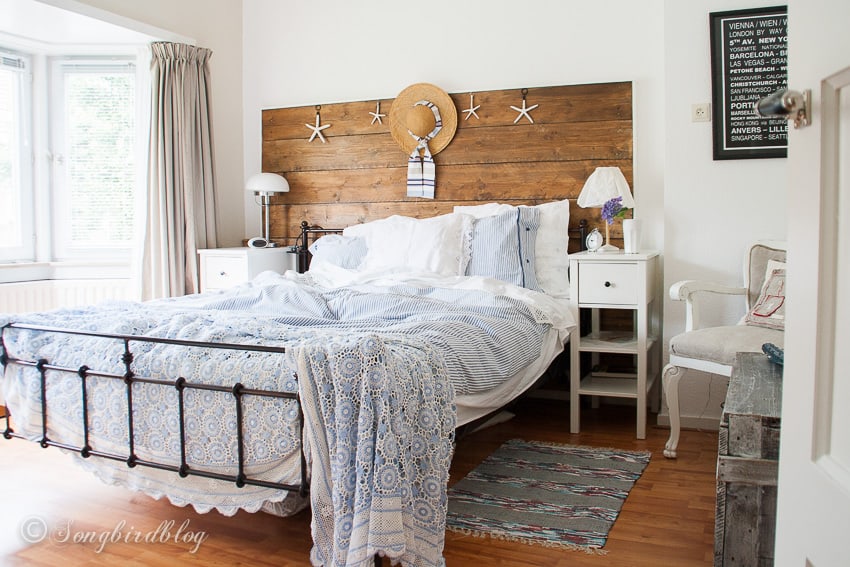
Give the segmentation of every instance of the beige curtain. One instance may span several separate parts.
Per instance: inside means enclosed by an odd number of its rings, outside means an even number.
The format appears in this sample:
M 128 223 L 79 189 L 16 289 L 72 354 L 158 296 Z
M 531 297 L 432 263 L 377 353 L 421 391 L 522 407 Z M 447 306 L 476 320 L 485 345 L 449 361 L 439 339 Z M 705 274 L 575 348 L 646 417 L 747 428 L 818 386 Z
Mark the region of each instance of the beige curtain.
M 148 177 L 147 213 L 142 268 L 142 299 L 149 299 L 182 295 L 197 292 L 199 288 L 197 249 L 216 247 L 216 220 L 213 144 L 209 99 L 210 82 L 208 62 L 212 52 L 208 49 L 182 44 L 158 42 L 152 44 L 151 69 L 151 132 Z

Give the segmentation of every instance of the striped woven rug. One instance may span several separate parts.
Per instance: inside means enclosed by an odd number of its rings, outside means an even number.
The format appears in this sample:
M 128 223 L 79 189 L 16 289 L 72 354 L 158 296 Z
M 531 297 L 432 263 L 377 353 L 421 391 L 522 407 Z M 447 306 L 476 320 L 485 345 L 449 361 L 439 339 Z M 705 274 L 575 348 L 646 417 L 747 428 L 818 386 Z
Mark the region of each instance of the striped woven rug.
M 628 494 L 650 460 L 650 452 L 603 449 L 513 439 L 505 443 L 448 491 L 447 530 L 548 546 L 600 552 Z

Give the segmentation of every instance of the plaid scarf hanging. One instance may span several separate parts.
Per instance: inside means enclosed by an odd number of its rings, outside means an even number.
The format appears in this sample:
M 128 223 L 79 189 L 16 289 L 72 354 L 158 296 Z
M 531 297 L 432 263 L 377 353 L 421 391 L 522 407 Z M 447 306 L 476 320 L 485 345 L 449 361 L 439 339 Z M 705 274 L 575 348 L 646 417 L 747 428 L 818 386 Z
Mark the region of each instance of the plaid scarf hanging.
M 408 129 L 408 133 L 418 142 L 410 156 L 408 162 L 407 189 L 407 196 L 414 197 L 434 198 L 435 179 L 436 169 L 434 160 L 428 147 L 428 142 L 438 134 L 442 127 L 442 122 L 439 111 L 436 105 L 426 100 L 420 100 L 413 106 L 424 105 L 432 110 L 435 120 L 435 127 L 430 133 L 423 137 L 419 137 Z

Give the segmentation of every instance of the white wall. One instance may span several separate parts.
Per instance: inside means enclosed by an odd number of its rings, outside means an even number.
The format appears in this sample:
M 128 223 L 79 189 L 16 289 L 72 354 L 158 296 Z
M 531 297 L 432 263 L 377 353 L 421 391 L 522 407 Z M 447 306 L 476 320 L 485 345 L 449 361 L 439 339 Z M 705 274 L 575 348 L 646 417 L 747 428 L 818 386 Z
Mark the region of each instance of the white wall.
M 244 0 L 243 21 L 244 48 L 245 173 L 261 171 L 261 109 L 393 97 L 405 87 L 416 82 L 431 82 L 450 92 L 517 88 L 517 104 L 521 101 L 520 88 L 528 87 L 631 80 L 634 84 L 635 118 L 635 189 L 638 213 L 647 224 L 646 245 L 662 246 L 663 123 L 663 16 L 661 0 L 634 2 L 630 0 L 577 1 L 531 0 L 521 3 L 505 0 L 436 0 L 421 4 L 383 0 L 316 0 L 309 2 L 281 2 L 274 0 Z M 259 210 L 250 200 L 245 213 L 249 233 L 260 234 Z M 323 133 L 333 137 L 332 127 Z
M 664 251 L 665 290 L 678 279 L 696 277 L 736 283 L 742 282 L 741 257 L 748 241 L 759 238 L 784 238 L 785 159 L 713 161 L 711 124 L 690 122 L 690 104 L 711 101 L 708 13 L 776 4 L 769 0 L 626 1 L 608 0 L 602 2 L 534 0 L 520 5 L 506 0 L 457 2 L 438 0 L 425 6 L 378 0 L 354 2 L 331 0 L 286 4 L 268 0 L 244 0 L 244 56 L 245 172 L 261 170 L 261 109 L 391 97 L 413 82 L 430 81 L 450 92 L 626 80 L 634 81 L 634 133 L 636 216 L 645 222 L 643 245 Z M 724 378 L 684 380 L 681 389 L 683 423 L 716 427 L 726 386 Z M 682 305 L 664 299 L 665 340 L 682 330 Z M 245 211 L 249 234 L 259 231 L 259 213 L 251 202 Z M 717 321 L 735 321 L 730 309 L 716 309 Z M 419 46 L 413 37 L 427 37 Z
M 711 101 L 708 13 L 777 4 L 771 0 L 598 0 L 530 0 L 522 4 L 505 0 L 437 0 L 421 5 L 389 0 L 315 0 L 308 2 L 245 0 L 241 4 L 230 0 L 199 0 L 128 2 L 121 0 L 83 0 L 92 5 L 197 39 L 198 44 L 212 49 L 217 171 L 223 212 L 220 229 L 222 245 L 237 245 L 241 238 L 260 233 L 260 210 L 242 191 L 243 178 L 261 169 L 261 109 L 393 97 L 411 82 L 428 81 L 452 92 L 630 80 L 634 85 L 634 135 L 636 216 L 644 220 L 644 246 L 663 250 L 666 287 L 682 278 L 709 278 L 732 283 L 742 283 L 741 258 L 747 243 L 757 238 L 785 238 L 785 159 L 712 161 L 711 123 L 691 123 L 690 104 Z M 682 381 L 681 398 L 684 423 L 716 425 L 725 391 L 725 379 L 693 375 Z M 682 330 L 683 310 L 679 303 L 664 300 L 664 342 Z M 716 321 L 733 322 L 730 310 L 716 309 Z
M 671 284 L 682 279 L 706 279 L 737 285 L 743 284 L 743 257 L 748 242 L 758 239 L 786 239 L 786 159 L 712 160 L 712 125 L 708 122 L 692 123 L 690 117 L 691 103 L 711 102 L 709 13 L 778 5 L 772 0 L 665 0 L 665 92 L 666 150 L 664 172 L 664 227 L 665 296 Z M 680 403 L 684 424 L 716 427 L 728 382 L 725 378 L 692 371 L 680 382 Z M 664 324 L 665 348 L 669 338 L 683 330 L 684 304 L 666 299 Z M 734 324 L 740 314 L 718 304 L 704 312 L 706 322 Z M 734 306 L 743 311 L 743 300 Z
M 242 2 L 231 0 L 147 0 L 140 2 L 121 0 L 80 0 L 82 3 L 194 39 L 198 46 L 211 49 L 213 54 L 210 60 L 215 169 L 217 177 L 217 202 L 219 206 L 218 231 L 219 246 L 240 246 L 245 232 L 243 210 L 244 191 L 242 121 Z

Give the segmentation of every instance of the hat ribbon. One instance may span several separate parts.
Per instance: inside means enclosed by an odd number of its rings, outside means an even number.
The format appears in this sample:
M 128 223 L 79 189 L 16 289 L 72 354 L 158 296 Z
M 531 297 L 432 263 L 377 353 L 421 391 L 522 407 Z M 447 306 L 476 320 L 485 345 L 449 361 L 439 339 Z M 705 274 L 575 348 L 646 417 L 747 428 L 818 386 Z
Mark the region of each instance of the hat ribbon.
M 431 109 L 435 118 L 435 127 L 430 133 L 423 137 L 418 136 L 408 129 L 408 133 L 417 141 L 417 145 L 411 153 L 408 161 L 407 196 L 416 197 L 434 198 L 435 176 L 435 164 L 427 143 L 438 134 L 442 127 L 441 117 L 437 106 L 428 100 L 420 100 L 413 105 L 425 105 Z
M 415 197 L 434 198 L 435 178 L 435 163 L 426 144 L 422 150 L 422 154 L 420 157 L 420 151 L 418 147 L 413 151 L 408 160 L 407 189 L 407 197 Z
M 442 127 L 442 122 L 438 107 L 432 102 L 425 100 L 420 100 L 412 106 L 424 105 L 430 108 L 434 114 L 435 122 L 435 126 L 433 130 L 424 137 L 420 137 L 408 129 L 408 133 L 418 142 L 417 148 L 422 148 L 428 145 L 426 143 L 438 135 Z

